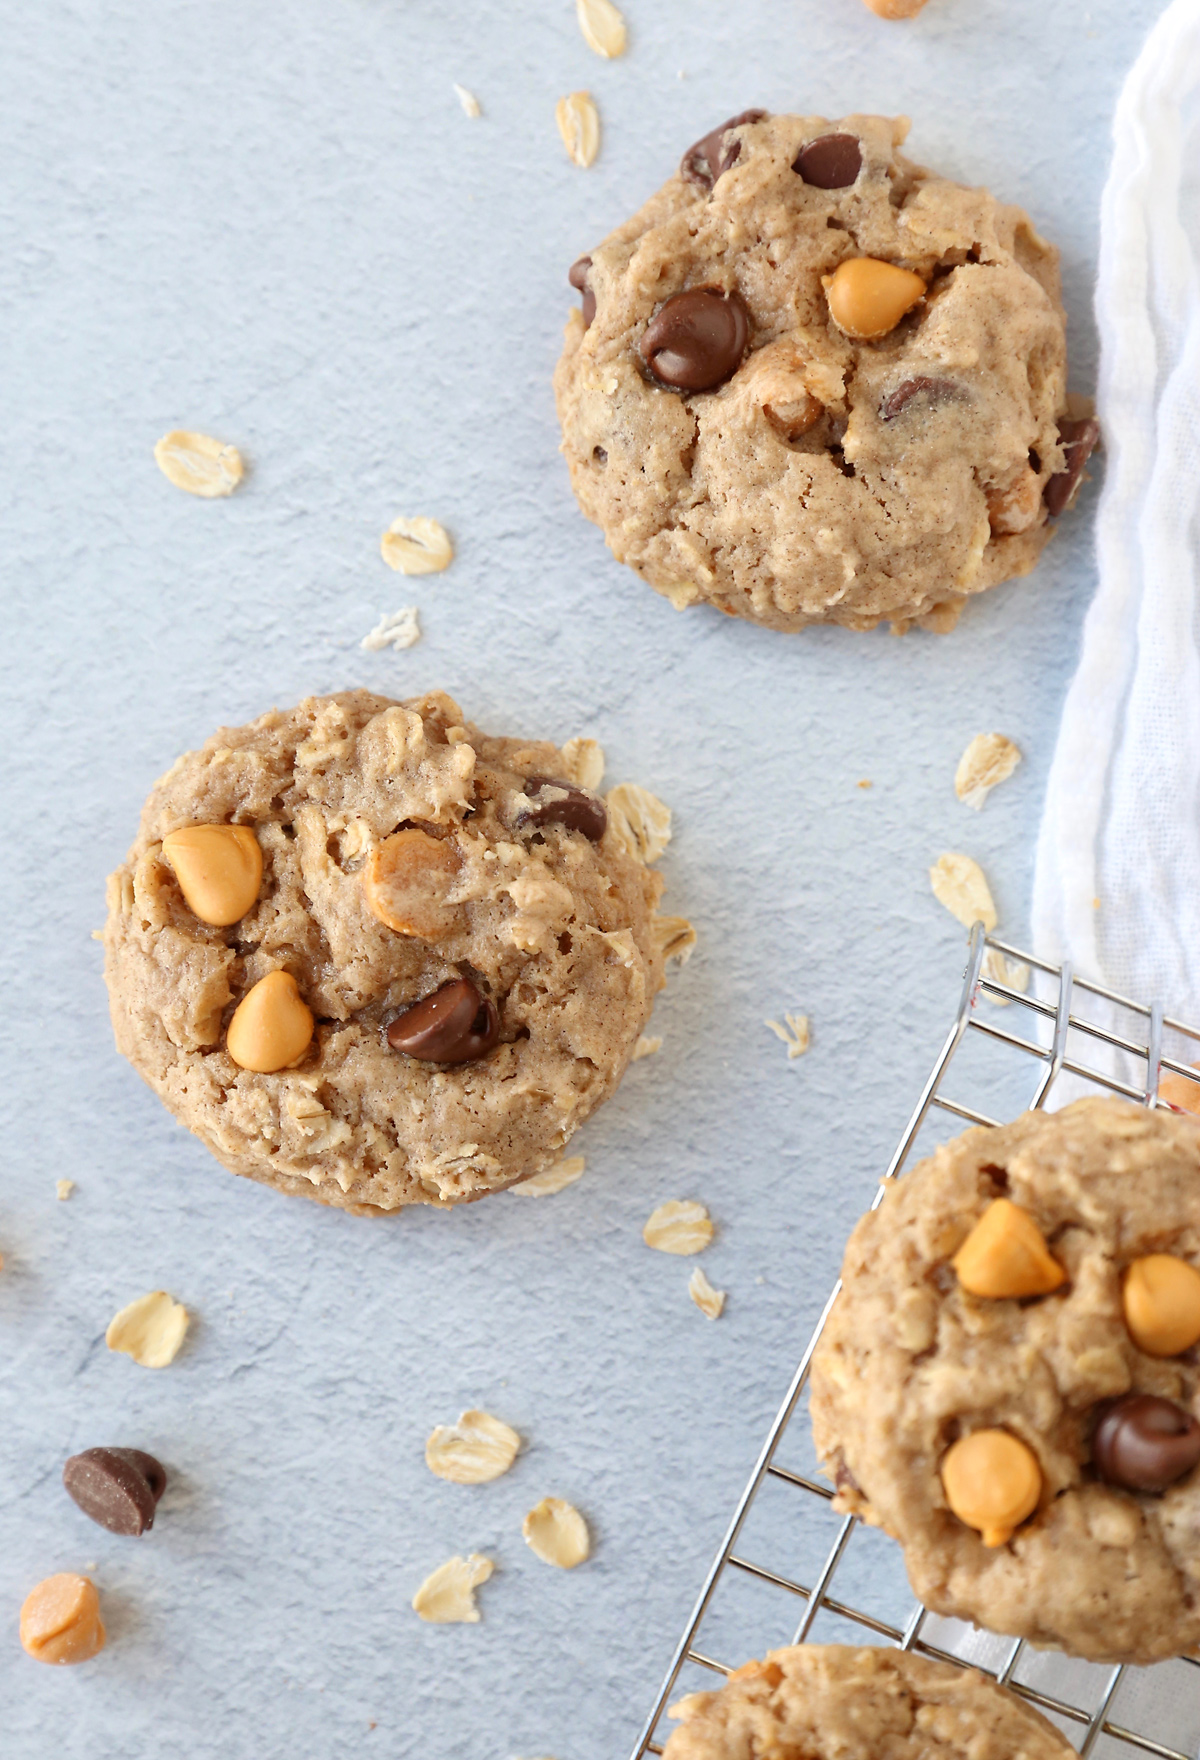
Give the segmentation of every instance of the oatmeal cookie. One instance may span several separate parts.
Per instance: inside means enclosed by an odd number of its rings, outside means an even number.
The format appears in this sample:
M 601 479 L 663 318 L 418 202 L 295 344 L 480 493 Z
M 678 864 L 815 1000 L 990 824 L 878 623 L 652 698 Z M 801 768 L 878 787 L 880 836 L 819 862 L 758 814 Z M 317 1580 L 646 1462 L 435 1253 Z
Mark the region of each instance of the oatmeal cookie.
M 664 1760 L 778 1760 L 794 1755 L 810 1760 L 1068 1760 L 1075 1750 L 1040 1713 L 977 1672 L 889 1648 L 805 1645 L 775 1650 L 737 1670 L 720 1691 L 691 1694 L 671 1710 L 684 1720 L 665 1745 Z
M 811 1408 L 817 1454 L 838 1488 L 835 1505 L 885 1529 L 902 1543 L 913 1591 L 935 1611 L 1097 1661 L 1151 1662 L 1200 1645 L 1200 1359 L 1200 1131 L 1192 1119 L 1107 1099 L 1086 1099 L 1053 1114 L 1033 1112 L 1002 1128 L 971 1129 L 889 1187 L 879 1208 L 859 1221 L 846 1250 L 842 1288 L 813 1359 Z
M 177 762 L 150 794 L 131 853 L 109 881 L 105 969 L 117 1046 L 173 1112 L 231 1171 L 343 1208 L 380 1214 L 414 1202 L 448 1206 L 503 1188 L 553 1163 L 576 1128 L 617 1086 L 663 982 L 662 936 L 654 924 L 662 880 L 641 858 L 661 852 L 666 809 L 629 785 L 604 800 L 572 779 L 574 754 L 543 742 L 485 736 L 441 692 L 402 702 L 357 690 L 304 703 L 218 734 Z M 638 840 L 638 802 L 657 808 L 654 835 Z
M 579 506 L 603 530 L 613 553 L 680 608 L 699 601 L 783 631 L 825 621 L 865 630 L 883 621 L 949 629 L 968 598 L 1032 567 L 1078 483 L 1097 433 L 1094 422 L 1068 419 L 1065 339 L 1057 254 L 1020 210 L 916 166 L 899 153 L 908 121 L 856 115 L 838 121 L 746 111 L 695 144 L 658 194 L 569 271 L 583 304 L 570 320 L 554 382 L 566 456 Z

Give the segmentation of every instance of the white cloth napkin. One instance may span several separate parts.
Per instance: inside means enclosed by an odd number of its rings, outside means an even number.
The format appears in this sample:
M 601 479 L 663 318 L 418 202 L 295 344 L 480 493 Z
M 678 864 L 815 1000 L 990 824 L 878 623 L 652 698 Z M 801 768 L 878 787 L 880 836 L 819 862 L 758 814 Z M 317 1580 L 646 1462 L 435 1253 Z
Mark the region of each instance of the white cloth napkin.
M 1097 410 L 1103 437 L 1105 478 L 1097 516 L 1098 589 L 1085 621 L 1080 663 L 1065 704 L 1038 843 L 1032 914 L 1034 949 L 1141 1001 L 1161 1000 L 1177 1016 L 1200 1022 L 1200 607 L 1196 599 L 1200 545 L 1200 0 L 1170 0 L 1129 74 L 1115 112 L 1113 161 L 1103 199 L 1096 308 L 1101 344 Z

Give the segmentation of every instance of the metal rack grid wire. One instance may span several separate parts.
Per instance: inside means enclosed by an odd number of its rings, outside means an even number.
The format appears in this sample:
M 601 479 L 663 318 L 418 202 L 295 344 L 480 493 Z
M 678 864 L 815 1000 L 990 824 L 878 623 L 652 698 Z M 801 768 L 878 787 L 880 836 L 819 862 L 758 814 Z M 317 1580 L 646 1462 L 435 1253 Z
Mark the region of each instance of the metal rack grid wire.
M 822 1637 L 847 1642 L 883 1642 L 989 1673 L 1053 1719 L 1083 1755 L 1153 1755 L 1159 1760 L 1196 1760 L 1200 1732 L 1200 1660 L 1185 1657 L 1147 1669 L 1091 1665 L 1029 1649 L 1021 1639 L 983 1639 L 968 1626 L 932 1615 L 904 1590 L 906 1611 L 899 1617 L 860 1605 L 871 1596 L 842 1591 L 853 1543 L 875 1532 L 829 1508 L 834 1491 L 814 1478 L 815 1466 L 795 1471 L 779 1458 L 790 1437 L 808 1426 L 794 1423 L 816 1345 L 841 1284 L 829 1296 L 747 1484 L 631 1758 L 662 1754 L 667 1706 L 682 1691 L 715 1683 L 764 1647 L 759 1634 L 742 1638 L 741 1609 L 722 1622 L 716 1619 L 722 1596 L 737 1581 L 767 1595 L 772 1609 L 770 1647 Z M 1164 1071 L 1187 1077 L 1200 1057 L 1200 1029 L 1164 1015 L 1159 1004 L 1144 1005 L 989 937 L 978 923 L 972 933 L 959 1010 L 876 1193 L 873 1209 L 939 1120 L 943 1139 L 970 1124 L 992 1125 L 1024 1108 L 1044 1107 L 1053 1091 L 1106 1092 L 1154 1108 Z M 791 1565 L 748 1557 L 747 1526 L 767 1486 L 787 1496 L 784 1533 L 820 1538 L 805 1582 Z M 963 1068 L 963 1046 L 978 1038 L 986 1056 L 1003 1053 L 1011 1063 L 1007 1085 L 990 1069 L 979 1067 L 968 1091 L 973 1104 L 944 1092 L 947 1076 Z M 999 1021 L 998 1007 L 1016 1008 L 1023 1032 Z M 711 1654 L 706 1628 L 716 1623 L 724 1655 Z M 984 1108 L 982 1095 L 996 1106 L 999 1117 Z

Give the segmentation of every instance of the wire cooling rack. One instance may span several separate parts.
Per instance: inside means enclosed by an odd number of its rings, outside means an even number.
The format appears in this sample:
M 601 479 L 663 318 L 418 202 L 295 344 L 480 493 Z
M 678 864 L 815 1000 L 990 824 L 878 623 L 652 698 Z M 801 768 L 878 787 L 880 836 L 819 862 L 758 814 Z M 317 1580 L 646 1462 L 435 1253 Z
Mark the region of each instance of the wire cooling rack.
M 766 1649 L 799 1642 L 887 1643 L 986 1672 L 1047 1714 L 1086 1757 L 1115 1760 L 1131 1751 L 1163 1760 L 1195 1760 L 1200 1748 L 1200 1661 L 1184 1657 L 1147 1669 L 1101 1666 L 1047 1653 L 933 1614 L 911 1599 L 898 1546 L 873 1529 L 831 1510 L 832 1489 L 818 1479 L 806 1412 L 797 1411 L 817 1342 L 841 1285 L 831 1293 L 754 1468 L 631 1758 L 662 1754 L 668 1704 L 685 1692 L 702 1689 Z M 1142 1005 L 989 937 L 978 924 L 972 933 L 960 1008 L 883 1179 L 899 1178 L 908 1163 L 970 1124 L 991 1125 L 1047 1103 L 1101 1090 L 1153 1108 L 1163 1071 L 1185 1074 L 1200 1051 L 1200 1029 L 1165 1016 L 1158 1005 Z M 952 1071 L 958 1098 L 944 1091 Z

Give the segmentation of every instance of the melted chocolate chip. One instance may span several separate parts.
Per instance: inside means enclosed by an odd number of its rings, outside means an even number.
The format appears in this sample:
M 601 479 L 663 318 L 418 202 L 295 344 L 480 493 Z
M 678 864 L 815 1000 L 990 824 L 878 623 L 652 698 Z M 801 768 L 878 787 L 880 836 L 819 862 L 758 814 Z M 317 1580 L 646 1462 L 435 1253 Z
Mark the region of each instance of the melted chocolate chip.
M 732 376 L 740 364 L 749 340 L 750 326 L 748 310 L 737 292 L 727 295 L 715 289 L 697 288 L 673 296 L 661 306 L 647 326 L 640 345 L 641 357 L 657 382 L 675 389 L 694 392 L 712 390 Z
M 568 283 L 582 294 L 581 308 L 585 329 L 589 327 L 594 319 L 596 311 L 596 298 L 590 286 L 590 273 L 592 258 L 586 255 L 576 260 L 568 272 Z
M 139 1536 L 153 1527 L 156 1507 L 167 1485 L 166 1471 L 154 1457 L 137 1449 L 96 1447 L 69 1458 L 63 1467 L 63 1484 L 69 1495 L 89 1518 L 112 1533 Z
M 933 406 L 961 398 L 964 394 L 961 386 L 954 381 L 922 376 L 917 376 L 904 381 L 883 399 L 879 407 L 880 420 L 888 421 L 895 419 L 914 399 L 921 397 Z
M 594 795 L 563 780 L 544 776 L 531 776 L 524 784 L 524 795 L 537 797 L 545 793 L 546 798 L 527 810 L 521 809 L 517 824 L 541 826 L 557 823 L 572 831 L 580 832 L 591 841 L 598 842 L 603 838 L 607 824 L 607 812 L 604 803 Z
M 687 180 L 710 190 L 720 176 L 737 161 L 741 150 L 741 141 L 725 142 L 726 131 L 763 120 L 769 113 L 761 109 L 751 109 L 731 118 L 692 145 L 684 154 L 680 164 L 680 173 Z
M 843 133 L 833 133 L 816 138 L 801 148 L 791 168 L 810 186 L 828 190 L 849 187 L 856 182 L 862 167 L 861 141 L 855 136 Z
M 1170 1400 L 1152 1395 L 1130 1393 L 1103 1408 L 1093 1435 L 1092 1460 L 1099 1475 L 1109 1483 L 1137 1492 L 1159 1493 L 1191 1471 L 1200 1461 L 1200 1424 L 1192 1415 Z
M 1093 419 L 1071 420 L 1063 417 L 1058 424 L 1058 435 L 1066 456 L 1065 468 L 1049 479 L 1042 493 L 1049 516 L 1056 517 L 1068 506 L 1076 491 L 1088 459 L 1100 439 L 1099 424 Z
M 500 1031 L 498 1011 L 492 1001 L 484 997 L 469 979 L 451 979 L 434 992 L 396 1017 L 387 1028 L 387 1041 L 392 1048 L 422 1061 L 457 1064 L 483 1056 L 496 1042 Z

